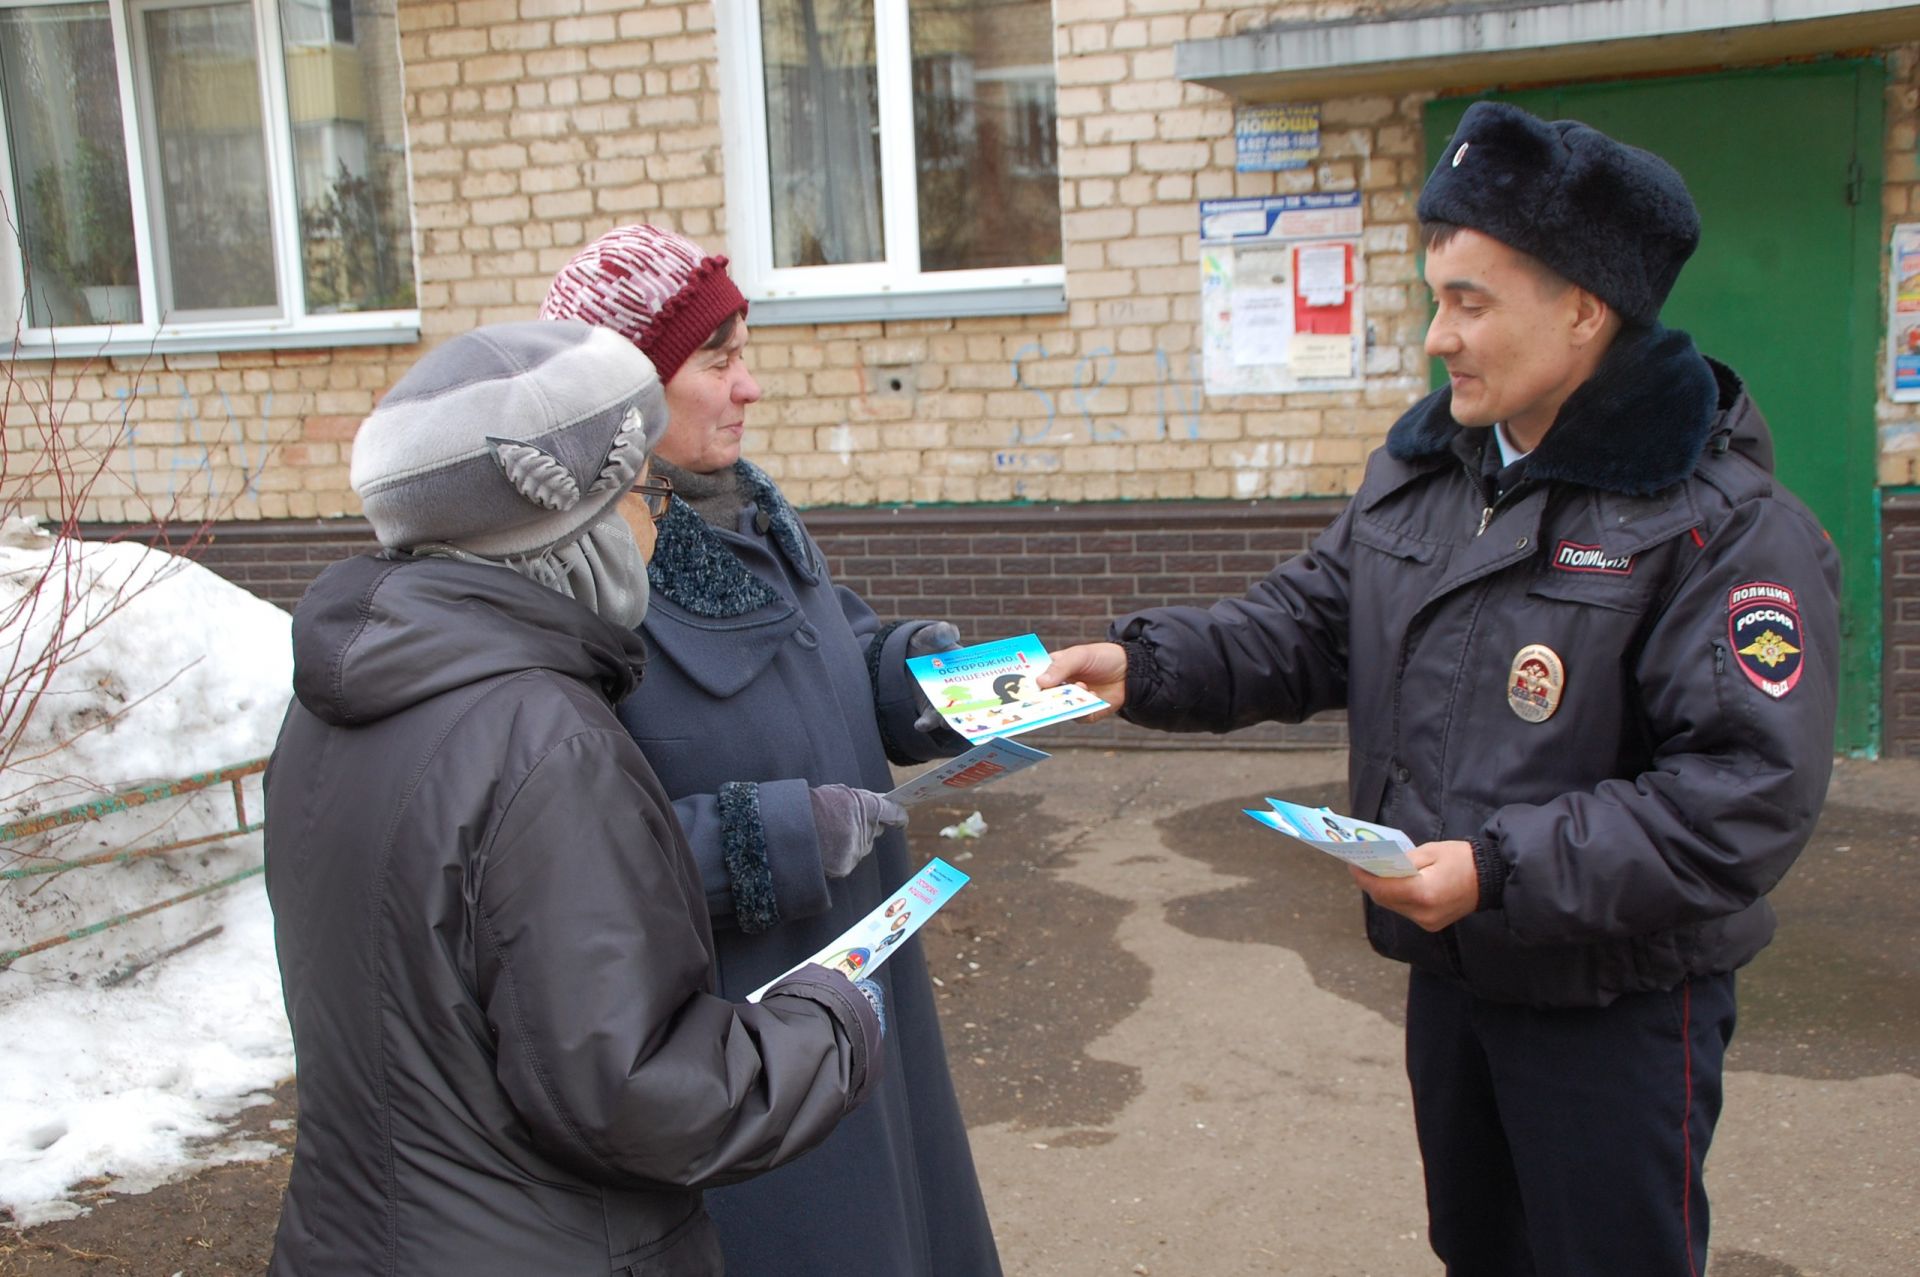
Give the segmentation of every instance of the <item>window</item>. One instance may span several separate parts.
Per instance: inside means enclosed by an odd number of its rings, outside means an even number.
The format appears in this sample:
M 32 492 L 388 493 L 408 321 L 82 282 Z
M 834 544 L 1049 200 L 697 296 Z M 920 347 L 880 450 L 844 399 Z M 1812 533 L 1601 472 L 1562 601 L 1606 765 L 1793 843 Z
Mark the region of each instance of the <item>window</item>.
M 0 118 L 4 118 L 4 195 L 17 233 L 0 247 L 0 265 L 23 324 L 21 353 L 30 356 L 63 345 L 85 350 L 179 350 L 412 341 L 418 330 L 394 0 L 98 0 L 0 7 Z
M 720 10 L 728 131 L 727 176 L 733 270 L 761 323 L 1060 311 L 1064 305 L 1051 3 L 1039 0 L 723 0 Z

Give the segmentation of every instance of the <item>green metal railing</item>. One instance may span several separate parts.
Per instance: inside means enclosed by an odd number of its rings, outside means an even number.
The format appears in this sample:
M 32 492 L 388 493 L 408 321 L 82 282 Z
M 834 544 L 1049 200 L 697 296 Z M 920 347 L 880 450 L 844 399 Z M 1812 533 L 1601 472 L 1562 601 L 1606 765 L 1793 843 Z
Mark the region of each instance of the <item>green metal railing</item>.
M 0 869 L 0 882 L 17 881 L 91 867 L 130 863 L 261 830 L 265 821 L 249 821 L 243 785 L 245 778 L 263 772 L 268 760 L 261 758 L 206 773 L 140 787 L 57 811 L 0 825 L 0 849 L 23 838 L 227 784 L 231 787 L 235 817 L 232 828 L 197 837 L 100 853 L 75 860 L 57 860 Z M 96 934 L 238 883 L 262 872 L 264 865 L 256 866 L 153 904 L 38 941 L 18 949 L 0 950 L 0 971 L 22 957 Z

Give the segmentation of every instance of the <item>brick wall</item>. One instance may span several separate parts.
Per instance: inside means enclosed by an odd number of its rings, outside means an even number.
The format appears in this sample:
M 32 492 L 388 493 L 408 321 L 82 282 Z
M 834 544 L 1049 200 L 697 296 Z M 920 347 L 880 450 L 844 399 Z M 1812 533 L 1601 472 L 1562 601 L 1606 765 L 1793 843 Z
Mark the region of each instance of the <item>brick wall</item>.
M 1339 509 L 1338 501 L 1043 506 L 922 511 L 812 510 L 806 523 L 830 560 L 836 581 L 856 589 L 882 618 L 951 619 L 969 643 L 1033 631 L 1051 649 L 1104 638 L 1108 621 L 1135 609 L 1166 604 L 1204 605 L 1243 591 L 1279 562 L 1300 552 Z M 1154 745 L 1160 747 L 1326 746 L 1344 744 L 1344 721 L 1332 714 L 1298 725 L 1267 724 L 1222 736 L 1151 733 L 1116 720 L 1049 728 L 1046 740 L 1060 744 Z
M 1412 203 L 1425 167 L 1419 130 L 1425 93 L 1334 98 L 1322 103 L 1322 155 L 1308 168 L 1284 173 L 1235 173 L 1230 99 L 1173 77 L 1174 46 L 1275 21 L 1326 17 L 1326 5 L 1302 2 L 1247 9 L 1120 0 L 1059 0 L 1053 7 L 1067 313 L 1054 316 L 755 327 L 754 360 L 768 395 L 756 413 L 754 453 L 798 500 L 813 505 L 1247 499 L 1351 492 L 1363 457 L 1425 383 L 1419 344 L 1425 309 L 1413 254 Z M 532 316 L 553 272 L 587 240 L 621 222 L 650 219 L 678 227 L 717 252 L 727 249 L 719 48 L 710 0 L 399 0 L 397 13 L 425 345 L 481 323 Z M 100 441 L 122 422 L 136 427 L 84 515 L 101 520 L 139 520 L 162 510 L 240 520 L 355 514 L 344 452 L 354 426 L 420 347 L 181 355 L 23 366 L 67 420 Z M 1276 396 L 1205 396 L 1199 374 L 1198 199 L 1355 190 L 1364 196 L 1362 275 L 1370 338 L 1364 391 Z M 1920 217 L 1914 154 L 1920 119 L 1920 62 L 1913 45 L 1888 48 L 1885 220 Z M 1920 407 L 1882 403 L 1881 482 L 1920 483 Z M 6 408 L 12 455 L 34 448 L 24 399 Z M 879 372 L 912 369 L 901 393 L 880 390 Z M 1392 0 L 1381 13 L 1430 7 L 1425 0 Z
M 1175 502 L 1156 511 L 1266 498 L 1336 496 L 1353 490 L 1363 458 L 1425 384 L 1419 346 L 1425 311 L 1412 242 L 1412 203 L 1422 176 L 1421 93 L 1328 99 L 1322 103 L 1322 156 L 1305 170 L 1235 173 L 1230 100 L 1173 77 L 1176 44 L 1332 12 L 1317 0 L 1253 8 L 1140 0 L 1054 0 L 1052 38 L 1057 73 L 1066 314 L 755 328 L 752 358 L 767 394 L 752 416 L 751 452 L 802 505 L 883 509 L 909 504 L 985 505 L 988 521 L 1009 521 L 1009 503 Z M 409 141 L 424 347 L 480 323 L 531 317 L 553 272 L 586 241 L 620 222 L 655 219 L 725 252 L 725 163 L 715 6 L 708 0 L 398 0 L 397 23 Z M 25 365 L 5 410 L 6 456 L 32 456 L 44 424 L 57 419 L 83 447 L 120 447 L 82 515 L 103 522 L 210 513 L 224 522 L 210 559 L 286 595 L 332 547 L 326 531 L 258 529 L 255 522 L 326 520 L 358 513 L 346 480 L 355 425 L 423 346 L 177 355 Z M 1200 384 L 1197 200 L 1215 197 L 1351 191 L 1364 197 L 1363 295 L 1370 332 L 1366 389 L 1333 394 L 1206 397 Z M 1905 45 L 1883 50 L 1889 62 L 1884 221 L 1920 219 L 1920 55 Z M 1880 403 L 1882 484 L 1920 484 L 1920 406 Z M 893 393 L 876 374 L 905 367 L 915 374 Z M 1428 0 L 1387 0 L 1380 13 L 1429 8 Z M 1023 589 L 1066 589 L 1039 575 Z
M 1883 701 L 1882 752 L 1887 757 L 1920 757 L 1920 492 L 1889 496 L 1882 508 L 1883 647 L 1882 674 Z
M 1108 621 L 1135 608 L 1171 603 L 1201 605 L 1238 593 L 1278 562 L 1302 550 L 1338 508 L 1332 500 L 1290 502 L 1070 505 L 929 510 L 818 508 L 805 516 L 840 582 L 858 591 L 884 618 L 929 617 L 953 620 L 968 642 L 1032 631 L 1052 648 L 1102 638 Z M 1883 507 L 1883 753 L 1920 758 L 1920 492 L 1890 496 Z M 338 519 L 224 524 L 199 557 L 208 568 L 289 610 L 327 563 L 374 547 L 364 520 Z M 1049 735 L 1062 743 L 1192 745 L 1339 745 L 1345 732 L 1337 715 L 1294 727 L 1266 726 L 1225 737 L 1160 737 L 1114 722 L 1068 725 Z M 95 525 L 87 533 L 99 537 L 130 531 L 121 525 Z
M 1916 149 L 1920 144 L 1920 49 L 1910 45 L 1889 50 L 1886 55 L 1887 75 L 1883 201 L 1882 276 L 1886 274 L 1885 260 L 1894 224 L 1920 220 L 1920 170 L 1916 170 Z M 1887 399 L 1885 332 L 1876 337 L 1879 433 L 1878 480 L 1884 486 L 1920 484 L 1920 403 L 1894 403 Z
M 921 617 L 953 620 L 969 643 L 1032 631 L 1053 647 L 1102 638 L 1108 620 L 1136 608 L 1165 603 L 1205 604 L 1242 590 L 1280 561 L 1300 551 L 1337 510 L 1336 501 L 1303 501 L 1165 506 L 1047 506 L 931 511 L 823 509 L 806 513 L 807 524 L 829 558 L 836 581 L 857 590 L 884 619 Z M 312 579 L 331 562 L 376 547 L 364 519 L 225 523 L 197 557 L 219 575 L 284 608 L 292 609 Z M 1345 739 L 1338 715 L 1296 727 L 1265 726 L 1225 736 L 1165 737 L 1115 722 L 1066 726 L 1049 733 L 1059 743 L 1138 743 L 1143 737 L 1161 745 L 1337 745 Z M 95 539 L 138 531 L 123 525 L 93 525 L 86 532 Z

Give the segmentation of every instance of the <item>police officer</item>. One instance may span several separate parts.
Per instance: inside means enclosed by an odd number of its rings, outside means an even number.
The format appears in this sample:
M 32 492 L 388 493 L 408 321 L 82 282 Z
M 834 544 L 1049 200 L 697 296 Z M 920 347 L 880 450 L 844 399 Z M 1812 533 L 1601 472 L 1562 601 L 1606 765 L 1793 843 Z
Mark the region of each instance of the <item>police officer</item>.
M 1344 707 L 1349 712 L 1351 813 L 1407 832 L 1417 873 L 1390 880 L 1356 870 L 1373 947 L 1409 965 L 1407 1061 L 1426 1176 L 1432 1246 L 1455 1277 L 1696 1275 L 1705 1269 L 1708 1229 L 1701 1169 L 1720 1109 L 1723 1057 L 1735 1024 L 1734 972 L 1770 941 L 1775 919 L 1766 898 L 1809 838 L 1830 777 L 1837 672 L 1837 556 L 1814 518 L 1773 476 L 1769 431 L 1738 377 L 1657 316 L 1700 231 L 1684 182 L 1665 161 L 1573 121 L 1545 122 L 1506 104 L 1479 102 L 1467 111 L 1419 198 L 1427 280 L 1437 308 L 1425 343 L 1450 380 L 1395 422 L 1353 499 L 1314 544 L 1235 600 L 1143 611 L 1117 621 L 1108 642 L 1064 649 L 1040 682 L 1081 682 L 1143 726 L 1217 732 Z

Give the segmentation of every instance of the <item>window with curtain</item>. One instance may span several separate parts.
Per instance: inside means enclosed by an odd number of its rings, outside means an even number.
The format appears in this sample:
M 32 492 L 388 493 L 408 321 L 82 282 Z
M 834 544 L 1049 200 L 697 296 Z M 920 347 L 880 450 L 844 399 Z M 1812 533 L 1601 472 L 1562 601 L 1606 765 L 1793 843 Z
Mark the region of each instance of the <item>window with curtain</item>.
M 27 351 L 66 339 L 159 350 L 413 339 L 417 322 L 394 0 L 118 0 L 9 6 L 0 0 L 0 110 L 6 146 L 5 195 L 16 233 L 7 245 Z
M 733 266 L 761 321 L 1024 312 L 1064 308 L 1051 11 L 1049 0 L 739 0 L 721 9 L 725 90 L 737 95 L 727 159 Z

